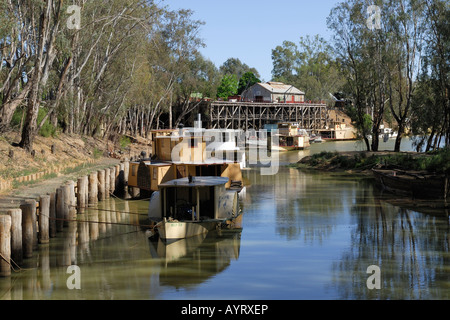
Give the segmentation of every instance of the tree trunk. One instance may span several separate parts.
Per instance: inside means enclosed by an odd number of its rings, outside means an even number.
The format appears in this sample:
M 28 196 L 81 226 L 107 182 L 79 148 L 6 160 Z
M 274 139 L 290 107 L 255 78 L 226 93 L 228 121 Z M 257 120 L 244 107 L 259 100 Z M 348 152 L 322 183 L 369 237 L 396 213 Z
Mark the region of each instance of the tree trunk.
M 401 143 L 402 137 L 403 131 L 404 133 L 404 128 L 403 121 L 399 124 L 398 134 L 395 141 L 394 152 L 400 152 Z
M 18 106 L 21 104 L 28 94 L 31 87 L 31 81 L 29 81 L 26 86 L 22 89 L 21 93 L 13 100 L 9 102 L 4 104 L 0 110 L 0 133 L 4 132 L 8 129 L 14 113 Z
M 40 105 L 40 97 L 39 97 L 41 86 L 44 86 L 47 80 L 50 68 L 56 56 L 53 45 L 58 31 L 59 21 L 59 16 L 61 4 L 61 0 L 57 1 L 57 7 L 55 11 L 56 16 L 50 20 L 53 10 L 54 1 L 50 0 L 47 0 L 45 8 L 43 8 L 41 13 L 38 39 L 39 37 L 38 51 L 36 55 L 35 68 L 33 75 L 30 81 L 32 81 L 31 89 L 27 107 L 27 111 L 26 120 L 22 132 L 22 137 L 19 146 L 30 152 L 32 150 L 33 144 L 37 130 L 37 118 Z M 51 29 L 50 27 L 52 21 L 55 22 Z
M 38 67 L 35 70 L 33 80 L 32 78 L 33 83 L 30 95 L 28 102 L 26 118 L 24 126 L 22 132 L 21 140 L 19 144 L 20 147 L 30 152 L 32 151 L 33 143 L 36 134 L 37 128 L 37 119 L 39 108 L 38 96 L 40 77 L 42 75 Z M 41 63 L 39 58 L 36 63 L 37 65 Z

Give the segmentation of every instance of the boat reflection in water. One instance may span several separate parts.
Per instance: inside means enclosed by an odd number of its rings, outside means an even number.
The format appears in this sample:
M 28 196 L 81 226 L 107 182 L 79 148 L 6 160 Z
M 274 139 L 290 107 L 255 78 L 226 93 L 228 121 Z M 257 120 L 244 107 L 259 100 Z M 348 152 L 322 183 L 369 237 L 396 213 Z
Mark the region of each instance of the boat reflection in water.
M 188 287 L 200 284 L 228 268 L 232 261 L 237 261 L 240 255 L 241 235 L 242 229 L 233 229 L 229 230 L 220 230 L 168 243 L 158 238 L 149 241 L 150 251 L 152 258 L 161 260 L 161 268 L 159 271 L 159 285 L 162 286 Z

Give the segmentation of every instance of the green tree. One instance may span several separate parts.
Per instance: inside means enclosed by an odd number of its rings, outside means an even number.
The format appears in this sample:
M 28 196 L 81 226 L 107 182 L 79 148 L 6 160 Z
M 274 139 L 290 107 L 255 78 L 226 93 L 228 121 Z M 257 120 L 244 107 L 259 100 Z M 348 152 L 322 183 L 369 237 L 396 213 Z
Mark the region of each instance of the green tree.
M 393 104 L 395 97 L 392 88 L 394 76 L 392 70 L 402 69 L 404 65 L 399 65 L 395 58 L 399 47 L 394 40 L 389 19 L 381 20 L 380 29 L 369 29 L 367 23 L 368 11 L 368 3 L 363 0 L 351 0 L 335 6 L 327 20 L 329 28 L 334 31 L 334 50 L 337 54 L 342 74 L 345 78 L 347 92 L 351 98 L 360 132 L 364 139 L 368 150 L 377 151 L 379 143 L 379 129 L 384 117 L 388 102 Z M 381 17 L 389 17 L 391 13 L 388 5 L 382 7 Z M 371 119 L 371 126 L 370 131 L 366 124 L 368 115 Z M 372 142 L 368 143 L 371 135 Z
M 298 61 L 296 69 L 297 78 L 295 84 L 304 91 L 308 100 L 330 100 L 330 93 L 335 92 L 340 90 L 343 81 L 336 62 L 333 56 L 332 48 L 323 37 L 316 35 L 313 37 L 308 36 L 300 38 L 299 44 Z
M 339 91 L 343 82 L 331 47 L 324 38 L 317 35 L 313 37 L 308 36 L 301 37 L 298 45 L 289 41 L 284 41 L 282 45 L 275 48 L 272 52 L 273 70 L 272 69 L 273 80 L 282 82 L 293 85 L 305 92 L 307 100 L 330 100 L 330 93 Z
M 238 81 L 236 75 L 232 74 L 227 74 L 225 75 L 224 75 L 218 88 L 217 89 L 217 97 L 226 99 L 230 96 L 233 96 L 237 94 L 238 88 Z
M 273 80 L 288 83 L 292 83 L 296 75 L 296 71 L 298 60 L 298 54 L 299 54 L 297 45 L 295 43 L 288 41 L 284 41 L 282 45 L 277 47 L 272 50 L 272 57 L 273 67 L 272 74 Z
M 253 73 L 254 72 L 247 72 L 243 74 L 243 75 L 239 80 L 237 94 L 240 95 L 247 89 L 254 85 L 254 84 L 259 83 L 262 81 L 256 77 Z
M 252 72 L 258 79 L 260 76 L 258 72 L 255 68 L 253 68 L 249 67 L 248 65 L 244 63 L 238 58 L 228 58 L 219 69 L 222 74 L 231 74 L 235 75 L 237 79 L 239 79 L 247 72 Z
M 438 148 L 443 140 L 446 146 L 450 146 L 450 111 L 449 96 L 450 52 L 450 11 L 447 2 L 442 0 L 428 0 L 424 2 L 426 19 L 424 40 L 425 39 L 424 53 L 422 59 L 422 67 L 418 80 L 415 85 L 415 92 L 412 102 L 411 126 L 412 132 L 417 138 L 417 144 L 418 149 L 424 146 L 426 151 Z

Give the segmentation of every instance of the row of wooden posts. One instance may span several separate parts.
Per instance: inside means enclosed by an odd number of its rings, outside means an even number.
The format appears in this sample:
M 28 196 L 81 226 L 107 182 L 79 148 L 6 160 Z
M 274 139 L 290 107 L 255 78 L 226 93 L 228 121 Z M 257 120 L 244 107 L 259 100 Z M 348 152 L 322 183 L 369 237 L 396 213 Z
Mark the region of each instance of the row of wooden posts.
M 128 178 L 129 162 L 124 161 L 115 166 L 94 172 L 78 178 L 76 183 L 72 181 L 68 181 L 59 187 L 55 192 L 41 196 L 37 199 L 24 200 L 21 204 L 20 208 L 8 210 L 7 215 L 0 215 L 0 277 L 7 277 L 11 275 L 11 270 L 16 266 L 20 267 L 24 260 L 32 257 L 39 244 L 48 244 L 51 238 L 55 238 L 58 232 L 62 232 L 64 228 L 68 226 L 69 222 L 76 220 L 77 213 L 83 213 L 86 208 L 96 206 L 98 202 L 108 199 L 112 195 L 117 195 L 125 198 L 129 197 L 127 182 Z

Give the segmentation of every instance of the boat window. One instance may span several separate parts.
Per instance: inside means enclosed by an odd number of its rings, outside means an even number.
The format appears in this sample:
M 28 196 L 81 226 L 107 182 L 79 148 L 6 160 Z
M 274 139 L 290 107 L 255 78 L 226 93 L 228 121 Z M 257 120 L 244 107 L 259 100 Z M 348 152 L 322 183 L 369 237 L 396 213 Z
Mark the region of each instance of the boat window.
M 190 144 L 190 148 L 197 148 L 199 143 L 199 139 L 197 138 L 192 138 L 188 141 L 191 141 L 189 142 Z

